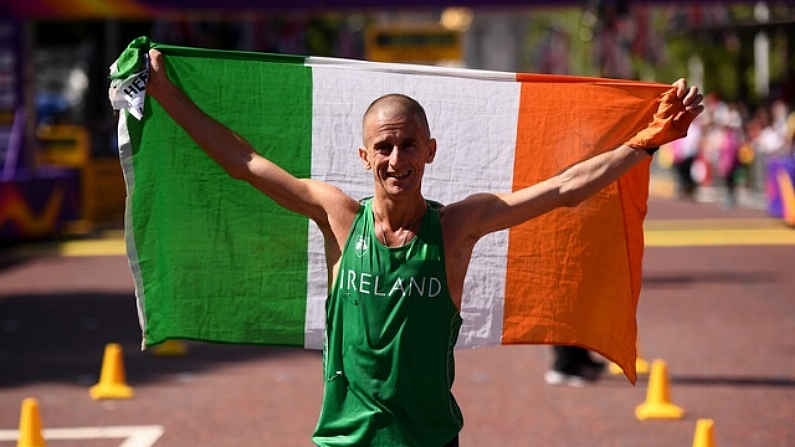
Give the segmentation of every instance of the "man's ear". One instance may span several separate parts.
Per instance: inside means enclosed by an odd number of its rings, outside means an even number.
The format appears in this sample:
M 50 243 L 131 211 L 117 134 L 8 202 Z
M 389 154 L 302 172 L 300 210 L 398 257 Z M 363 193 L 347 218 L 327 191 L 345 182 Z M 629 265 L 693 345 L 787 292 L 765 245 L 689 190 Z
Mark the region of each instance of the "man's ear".
M 429 141 L 429 148 L 428 155 L 426 158 L 426 163 L 429 164 L 433 162 L 435 158 L 437 146 L 437 143 L 435 139 L 431 138 Z
M 366 170 L 371 170 L 372 166 L 371 162 L 369 158 L 369 153 L 367 150 L 364 146 L 360 146 L 358 149 L 358 153 L 360 158 L 361 159 Z

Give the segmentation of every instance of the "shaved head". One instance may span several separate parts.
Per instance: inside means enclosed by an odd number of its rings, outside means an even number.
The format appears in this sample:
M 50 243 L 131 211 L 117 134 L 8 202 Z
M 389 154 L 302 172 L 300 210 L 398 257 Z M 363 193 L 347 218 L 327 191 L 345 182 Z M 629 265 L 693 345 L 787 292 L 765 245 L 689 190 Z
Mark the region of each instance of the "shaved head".
M 369 118 L 378 112 L 384 110 L 396 114 L 414 118 L 416 122 L 425 132 L 425 137 L 430 138 L 430 129 L 425 111 L 421 104 L 412 98 L 406 95 L 393 93 L 384 95 L 374 100 L 369 106 L 365 112 L 363 118 L 363 128 L 366 132 L 366 124 Z M 363 138 L 366 145 L 369 136 L 365 134 Z

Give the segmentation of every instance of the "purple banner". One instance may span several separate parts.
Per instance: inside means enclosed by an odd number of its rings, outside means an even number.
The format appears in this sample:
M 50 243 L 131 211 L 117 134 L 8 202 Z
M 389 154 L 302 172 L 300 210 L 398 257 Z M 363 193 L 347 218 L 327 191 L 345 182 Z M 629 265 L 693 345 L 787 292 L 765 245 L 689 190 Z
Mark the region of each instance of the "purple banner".
M 766 179 L 767 211 L 770 216 L 784 219 L 789 225 L 795 225 L 795 158 L 789 157 L 782 157 L 780 158 L 774 158 L 768 161 Z
M 9 179 L 13 177 L 23 157 L 21 157 L 24 129 L 23 97 L 22 54 L 21 30 L 18 22 L 7 20 L 0 20 L 0 179 Z
M 34 178 L 26 178 L 9 181 L 0 180 L 0 245 L 11 242 L 38 239 L 55 235 L 64 229 L 65 224 L 80 217 L 79 202 L 79 180 L 77 171 L 60 171 L 50 177 L 41 175 Z

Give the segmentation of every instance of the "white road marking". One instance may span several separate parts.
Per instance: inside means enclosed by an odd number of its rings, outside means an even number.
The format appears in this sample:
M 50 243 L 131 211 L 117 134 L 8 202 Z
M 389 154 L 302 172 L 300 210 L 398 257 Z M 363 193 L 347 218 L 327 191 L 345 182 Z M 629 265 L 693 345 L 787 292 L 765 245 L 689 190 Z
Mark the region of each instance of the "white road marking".
M 152 447 L 164 432 L 163 427 L 158 425 L 152 425 L 150 426 L 118 426 L 96 427 L 54 428 L 46 428 L 42 430 L 42 436 L 46 441 L 55 440 L 95 439 L 114 438 L 124 438 L 123 442 L 118 447 Z M 0 441 L 14 441 L 18 440 L 19 434 L 19 430 L 0 430 Z

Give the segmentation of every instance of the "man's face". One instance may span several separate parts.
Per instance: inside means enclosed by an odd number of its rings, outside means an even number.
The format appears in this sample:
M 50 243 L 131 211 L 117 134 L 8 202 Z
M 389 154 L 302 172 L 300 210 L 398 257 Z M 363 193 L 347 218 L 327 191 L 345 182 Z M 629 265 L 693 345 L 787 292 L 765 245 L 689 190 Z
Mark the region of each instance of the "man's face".
M 373 111 L 364 121 L 364 138 L 365 146 L 359 148 L 359 154 L 366 169 L 373 171 L 377 191 L 381 190 L 389 196 L 397 196 L 411 192 L 419 192 L 424 171 L 425 164 L 433 162 L 436 150 L 436 141 L 430 138 L 427 131 L 415 117 L 407 115 L 398 109 L 387 104 Z

